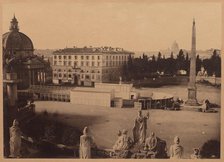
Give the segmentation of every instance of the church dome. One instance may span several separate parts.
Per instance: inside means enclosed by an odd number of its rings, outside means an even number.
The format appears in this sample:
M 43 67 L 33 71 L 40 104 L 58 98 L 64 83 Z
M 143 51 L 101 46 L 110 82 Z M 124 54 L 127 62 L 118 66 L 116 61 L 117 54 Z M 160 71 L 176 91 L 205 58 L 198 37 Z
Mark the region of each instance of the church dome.
M 17 18 L 16 20 L 15 15 L 11 22 L 10 31 L 4 34 L 3 35 L 2 46 L 3 44 L 3 49 L 8 51 L 12 51 L 16 50 L 21 51 L 34 51 L 33 44 L 30 38 L 24 34 L 20 32 L 19 31 Z
M 175 40 L 171 47 L 171 51 L 175 54 L 177 54 L 179 51 L 179 46 L 177 42 Z

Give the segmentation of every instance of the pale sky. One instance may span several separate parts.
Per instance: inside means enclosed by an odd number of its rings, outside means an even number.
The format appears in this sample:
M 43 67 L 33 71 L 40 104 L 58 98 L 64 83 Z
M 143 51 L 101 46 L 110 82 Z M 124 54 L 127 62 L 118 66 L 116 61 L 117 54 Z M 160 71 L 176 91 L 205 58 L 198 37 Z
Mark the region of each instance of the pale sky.
M 191 49 L 191 43 L 192 21 L 194 16 L 196 21 L 197 49 L 221 48 L 221 3 L 167 3 L 129 2 L 94 2 L 87 1 L 83 2 L 56 2 L 52 3 L 48 2 L 27 2 L 25 3 L 10 3 L 2 5 L 3 11 L 3 33 L 8 31 L 14 12 L 19 23 L 20 31 L 26 34 L 32 39 L 35 49 L 45 49 L 71 47 L 76 46 L 80 47 L 87 46 L 104 46 L 121 47 L 127 50 L 140 51 L 150 51 L 170 48 L 175 39 L 178 43 L 180 48 L 187 49 Z

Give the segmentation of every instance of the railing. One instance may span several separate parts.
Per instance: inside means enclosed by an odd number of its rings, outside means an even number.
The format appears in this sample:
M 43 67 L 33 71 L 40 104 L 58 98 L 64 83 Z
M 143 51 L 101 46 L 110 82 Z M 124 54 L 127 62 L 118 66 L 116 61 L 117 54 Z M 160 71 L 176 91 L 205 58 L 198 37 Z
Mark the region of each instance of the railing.
M 31 93 L 35 94 L 38 100 L 42 100 L 55 101 L 70 102 L 70 91 L 73 87 L 56 86 L 52 86 L 36 85 L 32 85 L 28 91 Z
M 40 93 L 38 98 L 41 100 L 55 101 L 70 102 L 70 94 L 56 93 Z
M 43 91 L 44 89 L 44 91 L 55 90 L 68 90 L 73 89 L 73 87 L 59 86 L 53 86 L 39 85 L 31 85 L 30 88 L 30 90 L 39 90 Z

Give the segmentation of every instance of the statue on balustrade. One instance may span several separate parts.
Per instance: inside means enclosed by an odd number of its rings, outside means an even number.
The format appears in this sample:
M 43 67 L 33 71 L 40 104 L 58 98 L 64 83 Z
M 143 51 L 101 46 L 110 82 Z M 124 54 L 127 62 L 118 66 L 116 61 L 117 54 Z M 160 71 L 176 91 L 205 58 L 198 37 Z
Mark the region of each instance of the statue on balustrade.
M 21 61 L 21 59 L 15 57 L 11 57 L 11 58 L 6 59 L 3 64 L 4 64 L 4 70 L 8 73 L 15 72 L 15 69 L 19 67 L 18 66 Z
M 200 149 L 198 148 L 194 148 L 193 153 L 190 157 L 192 158 L 190 159 L 201 159 L 200 153 Z
M 155 152 L 156 152 L 157 141 L 157 137 L 156 137 L 154 132 L 152 132 L 150 136 L 146 139 L 144 150 Z
M 181 159 L 183 155 L 183 148 L 180 144 L 180 140 L 178 136 L 175 136 L 174 140 L 174 144 L 170 146 L 170 158 L 173 159 Z
M 118 138 L 113 147 L 114 152 L 126 150 L 130 149 L 131 145 L 132 147 L 133 142 L 131 138 L 127 135 L 128 132 L 125 128 L 123 131 L 118 134 Z
M 87 159 L 91 158 L 91 148 L 96 146 L 94 145 L 96 144 L 94 144 L 92 136 L 89 135 L 89 132 L 88 127 L 85 127 L 83 131 L 83 135 L 80 138 L 80 146 L 79 155 L 81 159 Z
M 21 145 L 21 137 L 22 133 L 19 127 L 19 122 L 15 119 L 13 122 L 12 128 L 11 126 L 9 130 L 10 132 L 10 143 L 9 141 L 10 147 L 10 157 L 17 158 L 18 158 L 22 155 L 20 155 Z

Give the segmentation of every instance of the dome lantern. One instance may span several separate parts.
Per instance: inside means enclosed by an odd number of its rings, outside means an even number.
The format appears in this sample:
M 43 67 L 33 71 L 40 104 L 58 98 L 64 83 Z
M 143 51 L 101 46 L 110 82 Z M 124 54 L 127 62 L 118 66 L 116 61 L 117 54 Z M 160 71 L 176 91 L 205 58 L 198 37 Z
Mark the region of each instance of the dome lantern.
M 10 31 L 19 31 L 18 24 L 18 22 L 15 16 L 15 13 L 14 16 L 12 20 L 11 19 Z

